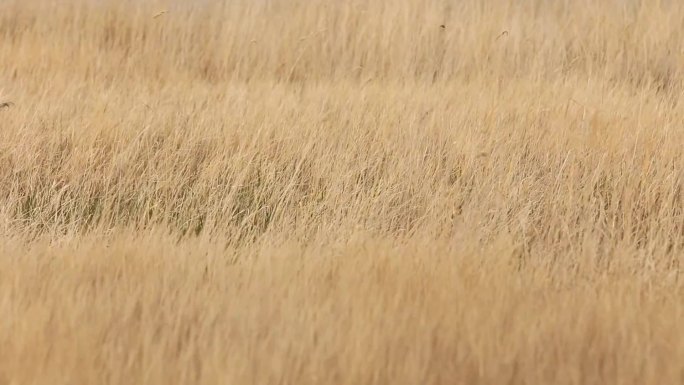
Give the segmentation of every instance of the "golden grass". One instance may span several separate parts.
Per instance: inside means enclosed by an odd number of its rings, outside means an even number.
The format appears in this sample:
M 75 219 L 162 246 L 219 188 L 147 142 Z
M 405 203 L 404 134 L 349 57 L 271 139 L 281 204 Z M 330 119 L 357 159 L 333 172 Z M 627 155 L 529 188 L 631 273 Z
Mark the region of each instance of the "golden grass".
M 0 3 L 0 104 L 0 166 L 0 384 L 272 384 L 680 384 L 684 382 L 684 285 L 680 271 L 684 256 L 684 5 L 666 1 L 462 1 L 208 0 L 184 2 L 6 0 Z

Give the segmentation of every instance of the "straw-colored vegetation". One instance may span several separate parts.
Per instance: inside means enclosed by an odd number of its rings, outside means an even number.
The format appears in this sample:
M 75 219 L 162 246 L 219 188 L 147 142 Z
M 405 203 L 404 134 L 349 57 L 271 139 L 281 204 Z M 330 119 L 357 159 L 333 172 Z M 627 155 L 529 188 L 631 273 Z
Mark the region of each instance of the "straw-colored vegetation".
M 678 1 L 265 0 L 154 2 L 106 0 L 7 0 L 0 2 L 0 104 L 0 169 L 0 384 L 682 384 L 684 379 L 684 5 Z

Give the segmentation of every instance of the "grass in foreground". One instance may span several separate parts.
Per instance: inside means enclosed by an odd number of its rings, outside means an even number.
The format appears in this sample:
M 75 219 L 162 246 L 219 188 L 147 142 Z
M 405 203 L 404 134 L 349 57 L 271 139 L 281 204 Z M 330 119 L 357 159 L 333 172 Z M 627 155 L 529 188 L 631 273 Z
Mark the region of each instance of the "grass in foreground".
M 497 1 L 336 1 L 206 1 L 191 4 L 70 0 L 56 4 L 36 0 L 0 3 L 0 103 L 10 102 L 0 114 L 0 383 L 373 383 L 678 384 L 684 381 L 684 291 L 680 269 L 684 253 L 684 119 L 682 73 L 684 7 L 663 2 L 529 2 L 521 6 Z

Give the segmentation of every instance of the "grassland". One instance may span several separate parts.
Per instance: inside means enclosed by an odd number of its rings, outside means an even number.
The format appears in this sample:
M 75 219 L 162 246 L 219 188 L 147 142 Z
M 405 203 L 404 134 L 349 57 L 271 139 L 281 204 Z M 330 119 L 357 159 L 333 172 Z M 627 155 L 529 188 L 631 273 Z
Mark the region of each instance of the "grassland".
M 98 0 L 7 0 L 0 2 L 0 102 L 12 102 L 0 109 L 0 384 L 684 384 L 684 6 L 675 1 L 615 1 L 271 0 L 170 2 Z

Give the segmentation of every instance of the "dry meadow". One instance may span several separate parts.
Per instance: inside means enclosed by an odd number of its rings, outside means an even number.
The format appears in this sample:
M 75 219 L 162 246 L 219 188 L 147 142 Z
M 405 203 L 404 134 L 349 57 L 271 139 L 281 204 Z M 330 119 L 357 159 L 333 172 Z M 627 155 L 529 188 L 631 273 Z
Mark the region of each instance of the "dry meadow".
M 675 385 L 684 383 L 684 39 L 684 3 L 662 0 L 528 0 L 198 0 L 194 1 L 72 0 L 4 0 L 0 2 L 0 104 L 0 163 L 0 384 L 535 384 Z

